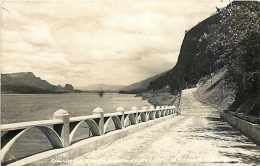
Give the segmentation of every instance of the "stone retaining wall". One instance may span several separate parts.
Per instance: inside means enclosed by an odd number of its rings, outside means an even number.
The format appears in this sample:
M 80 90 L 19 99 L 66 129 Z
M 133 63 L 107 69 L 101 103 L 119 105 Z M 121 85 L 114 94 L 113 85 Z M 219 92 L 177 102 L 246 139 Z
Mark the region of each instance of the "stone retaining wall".
M 226 113 L 222 112 L 221 115 L 224 119 L 225 120 L 229 123 L 235 128 L 240 130 L 240 131 L 248 137 L 250 138 L 255 142 L 260 145 L 260 125 L 258 124 L 254 124 L 247 121 L 239 118 L 229 113 Z

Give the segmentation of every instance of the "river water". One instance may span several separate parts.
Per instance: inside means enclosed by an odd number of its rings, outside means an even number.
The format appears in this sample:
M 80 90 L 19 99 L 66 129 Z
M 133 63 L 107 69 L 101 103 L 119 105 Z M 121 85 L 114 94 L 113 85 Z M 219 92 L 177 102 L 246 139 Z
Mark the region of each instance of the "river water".
M 135 97 L 135 95 L 129 94 L 105 93 L 101 98 L 98 94 L 92 93 L 69 93 L 65 94 L 5 94 L 1 96 L 2 107 L 1 110 L 1 124 L 38 120 L 42 120 L 51 119 L 54 112 L 59 109 L 64 109 L 71 113 L 72 116 L 87 115 L 92 114 L 92 110 L 97 107 L 102 107 L 104 110 L 104 112 L 115 112 L 117 107 L 121 106 L 129 110 L 133 106 L 141 107 L 142 106 L 151 106 L 148 102 L 140 97 Z
M 144 100 L 140 97 L 135 97 L 135 95 L 126 94 L 106 93 L 101 98 L 98 94 L 90 93 L 71 93 L 69 94 L 33 94 L 23 95 L 6 94 L 1 96 L 2 109 L 1 116 L 1 122 L 5 124 L 10 123 L 39 120 L 52 119 L 52 116 L 55 111 L 62 108 L 70 112 L 72 116 L 88 115 L 92 114 L 93 109 L 97 107 L 102 107 L 104 110 L 104 112 L 115 112 L 117 107 L 121 106 L 125 108 L 126 110 L 130 110 L 132 106 L 136 106 L 141 108 L 143 106 L 151 106 L 148 102 Z M 52 149 L 54 149 L 47 138 L 38 128 L 33 128 L 26 133 L 14 144 L 9 152 L 6 157 L 6 163 L 7 163 L 21 159 L 27 156 Z M 77 141 L 86 138 L 91 137 L 90 131 L 88 127 L 83 125 L 78 130 L 73 141 Z

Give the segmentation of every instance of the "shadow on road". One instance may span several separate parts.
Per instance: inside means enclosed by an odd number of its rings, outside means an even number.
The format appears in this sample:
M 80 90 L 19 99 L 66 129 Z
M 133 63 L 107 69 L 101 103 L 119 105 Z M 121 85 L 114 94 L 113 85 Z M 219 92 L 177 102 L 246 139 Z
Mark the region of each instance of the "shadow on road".
M 243 135 L 237 130 L 230 126 L 227 122 L 223 121 L 220 117 L 216 117 L 208 116 L 210 117 L 205 117 L 207 121 L 207 127 L 203 126 L 205 127 L 190 128 L 190 130 L 185 132 L 190 132 L 195 133 L 186 137 L 190 138 L 189 139 L 214 141 L 217 142 L 217 146 L 223 149 L 219 152 L 223 155 L 232 158 L 237 159 L 241 162 L 247 164 L 253 163 L 256 164 L 256 163 L 260 164 L 260 146 L 255 145 L 252 141 Z M 252 153 L 252 152 L 257 152 L 253 154 Z

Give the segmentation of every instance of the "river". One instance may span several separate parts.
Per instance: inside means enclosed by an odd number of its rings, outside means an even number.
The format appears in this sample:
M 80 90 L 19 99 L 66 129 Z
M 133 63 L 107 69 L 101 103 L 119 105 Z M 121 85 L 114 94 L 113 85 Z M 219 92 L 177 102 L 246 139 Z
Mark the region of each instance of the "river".
M 1 124 L 29 121 L 51 119 L 54 112 L 59 109 L 64 109 L 68 111 L 72 116 L 87 115 L 92 114 L 92 110 L 97 107 L 102 107 L 105 113 L 108 112 L 115 112 L 117 107 L 121 106 L 129 110 L 133 106 L 141 107 L 142 106 L 151 106 L 148 102 L 140 97 L 135 97 L 135 95 L 131 94 L 105 93 L 101 98 L 98 94 L 92 93 L 69 93 L 65 94 L 2 94 L 1 99 L 2 106 L 1 111 Z

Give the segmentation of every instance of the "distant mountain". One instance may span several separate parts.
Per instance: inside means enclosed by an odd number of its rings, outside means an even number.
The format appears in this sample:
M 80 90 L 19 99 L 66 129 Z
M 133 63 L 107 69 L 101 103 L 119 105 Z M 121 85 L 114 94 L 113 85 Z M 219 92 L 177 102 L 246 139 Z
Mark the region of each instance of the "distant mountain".
M 161 73 L 154 76 L 148 78 L 139 82 L 134 83 L 128 86 L 126 86 L 121 89 L 120 88 L 120 93 L 138 93 L 146 91 L 150 88 L 150 83 L 159 78 L 162 77 L 168 73 L 168 71 Z
M 80 87 L 78 88 L 84 91 L 98 91 L 113 92 L 117 92 L 124 87 L 126 86 L 120 85 L 115 85 L 99 84 L 92 84 L 94 85 L 90 85 L 85 87 Z
M 31 72 L 21 72 L 19 73 L 1 74 L 1 93 L 19 93 L 23 94 L 38 93 L 62 93 L 73 92 L 74 90 L 73 86 L 67 83 L 65 87 L 53 85 L 46 81 L 47 80 L 43 80 L 39 77 L 37 77 Z

